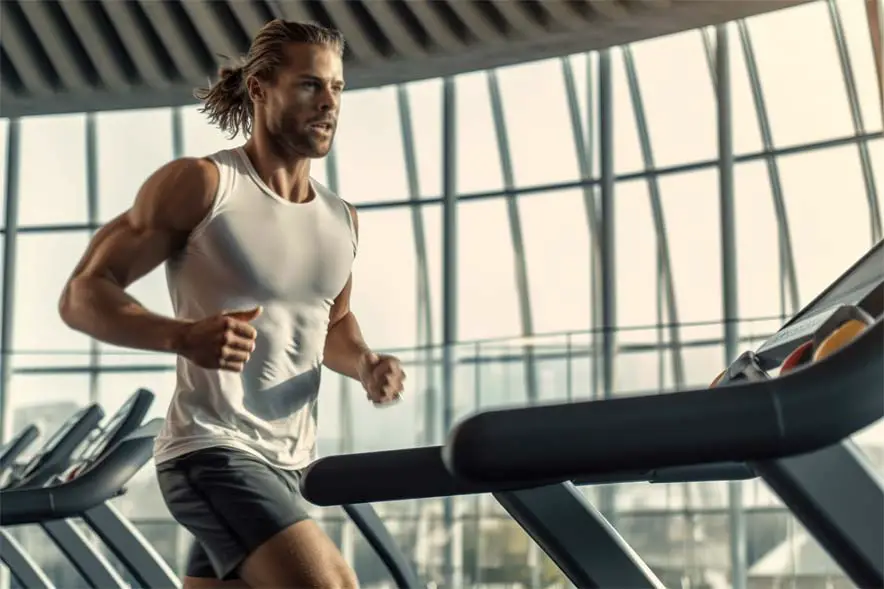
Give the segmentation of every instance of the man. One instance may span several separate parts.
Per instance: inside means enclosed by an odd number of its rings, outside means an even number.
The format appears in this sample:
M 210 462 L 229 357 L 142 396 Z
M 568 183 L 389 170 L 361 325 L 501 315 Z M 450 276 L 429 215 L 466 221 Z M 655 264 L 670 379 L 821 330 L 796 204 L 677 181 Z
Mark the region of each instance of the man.
M 357 579 L 332 542 L 308 516 L 307 505 L 298 492 L 299 472 L 315 458 L 317 395 L 322 365 L 361 382 L 373 404 L 382 405 L 398 400 L 405 377 L 397 358 L 373 353 L 363 340 L 357 320 L 350 311 L 351 267 L 357 249 L 358 227 L 355 209 L 309 177 L 311 159 L 327 155 L 333 142 L 343 87 L 343 39 L 338 32 L 316 26 L 273 20 L 256 34 L 242 66 L 223 70 L 219 81 L 199 94 L 209 118 L 226 132 L 250 136 L 244 146 L 199 159 L 185 158 L 166 164 L 145 181 L 131 209 L 100 229 L 66 285 L 59 306 L 66 324 L 110 344 L 177 354 L 177 387 L 154 451 L 160 487 L 171 513 L 197 540 L 184 580 L 184 587 L 353 587 Z M 126 287 L 164 262 L 175 319 L 151 313 L 125 292 Z

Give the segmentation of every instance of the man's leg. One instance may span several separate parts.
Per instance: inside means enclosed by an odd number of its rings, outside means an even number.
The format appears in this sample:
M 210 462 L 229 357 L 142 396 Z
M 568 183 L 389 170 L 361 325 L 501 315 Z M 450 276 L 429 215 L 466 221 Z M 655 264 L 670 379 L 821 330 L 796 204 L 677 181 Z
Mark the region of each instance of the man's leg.
M 309 517 L 309 505 L 300 494 L 298 473 L 278 470 L 247 453 L 222 447 L 196 452 L 157 467 L 158 478 L 165 502 L 174 518 L 194 536 L 207 555 L 212 575 L 204 567 L 197 573 L 188 572 L 185 579 L 188 588 L 201 589 L 214 578 L 222 581 L 241 580 L 256 589 L 264 587 L 356 587 L 353 574 L 332 542 Z
M 313 520 L 303 520 L 278 533 L 251 553 L 239 569 L 239 576 L 252 587 L 259 588 L 292 587 L 305 588 L 349 589 L 358 587 L 356 576 L 332 541 Z

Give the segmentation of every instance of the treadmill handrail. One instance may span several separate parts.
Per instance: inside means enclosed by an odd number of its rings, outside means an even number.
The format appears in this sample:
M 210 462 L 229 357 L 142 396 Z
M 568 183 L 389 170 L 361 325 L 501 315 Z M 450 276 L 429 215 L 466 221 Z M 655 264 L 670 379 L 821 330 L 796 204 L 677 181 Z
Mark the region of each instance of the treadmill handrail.
M 51 487 L 4 490 L 0 491 L 0 526 L 6 526 L 39 523 L 44 521 L 74 517 L 119 495 L 125 486 L 150 459 L 153 453 L 153 441 L 162 426 L 163 420 L 158 418 L 149 422 L 124 439 L 98 463 L 90 470 L 72 481 Z
M 517 480 L 577 479 L 625 470 L 663 468 L 732 461 L 744 462 L 782 458 L 815 450 L 834 444 L 884 417 L 884 349 L 884 323 L 879 319 L 850 345 L 822 361 L 766 381 L 651 395 L 484 411 L 467 418 L 453 428 L 443 449 L 443 459 L 453 475 L 475 483 Z
M 545 481 L 503 481 L 475 483 L 456 478 L 447 469 L 442 459 L 442 446 L 426 447 L 346 454 L 321 458 L 309 465 L 302 474 L 300 485 L 302 496 L 315 505 L 328 506 L 420 499 L 512 491 L 563 482 L 561 478 Z M 695 465 L 670 469 L 660 468 L 637 471 L 625 471 L 594 477 L 587 477 L 572 481 L 575 485 L 606 484 L 628 482 L 670 483 L 675 482 L 695 482 L 717 480 L 744 480 L 756 477 L 751 468 L 744 463 L 723 463 L 708 465 Z
M 4 445 L 0 454 L 0 473 L 12 466 L 25 449 L 39 437 L 40 430 L 36 425 L 30 424 L 18 433 L 14 438 Z

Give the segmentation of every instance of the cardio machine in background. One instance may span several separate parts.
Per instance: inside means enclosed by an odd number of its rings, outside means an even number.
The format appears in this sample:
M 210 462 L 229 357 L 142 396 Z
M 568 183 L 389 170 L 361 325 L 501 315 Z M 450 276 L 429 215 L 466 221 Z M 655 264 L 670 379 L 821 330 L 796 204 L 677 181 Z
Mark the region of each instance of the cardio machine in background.
M 176 586 L 177 580 L 168 567 L 131 524 L 106 501 L 124 493 L 124 486 L 150 458 L 153 438 L 143 437 L 139 449 L 148 452 L 126 457 L 134 459 L 117 470 L 113 486 L 103 497 L 100 490 L 82 484 L 84 478 L 100 464 L 132 445 L 127 441 L 139 432 L 158 430 L 161 420 L 155 420 L 143 428 L 142 423 L 154 399 L 153 393 L 142 389 L 135 392 L 103 426 L 98 425 L 105 414 L 97 404 L 86 407 L 70 418 L 31 461 L 31 468 L 23 468 L 23 474 L 0 492 L 0 557 L 24 587 L 51 588 L 51 582 L 9 533 L 7 526 L 33 523 L 39 525 L 59 548 L 90 587 L 113 588 L 130 586 L 70 517 L 82 519 L 92 533 L 102 540 L 142 587 Z M 71 503 L 53 491 L 75 484 L 88 499 L 85 509 L 70 511 Z

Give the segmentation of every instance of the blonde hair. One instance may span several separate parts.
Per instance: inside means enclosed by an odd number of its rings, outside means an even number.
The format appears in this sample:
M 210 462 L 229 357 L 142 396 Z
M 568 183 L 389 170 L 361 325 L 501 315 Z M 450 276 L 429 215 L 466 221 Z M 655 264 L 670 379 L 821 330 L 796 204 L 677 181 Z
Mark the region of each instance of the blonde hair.
M 333 47 L 342 57 L 344 50 L 344 37 L 339 31 L 310 23 L 302 23 L 275 19 L 264 25 L 254 37 L 247 55 L 242 58 L 240 65 L 223 67 L 216 82 L 195 92 L 195 97 L 204 102 L 200 112 L 206 114 L 210 121 L 233 138 L 241 132 L 247 136 L 252 132 L 253 108 L 246 81 L 251 77 L 267 80 L 273 79 L 279 67 L 284 64 L 284 48 L 292 43 L 303 43 Z

